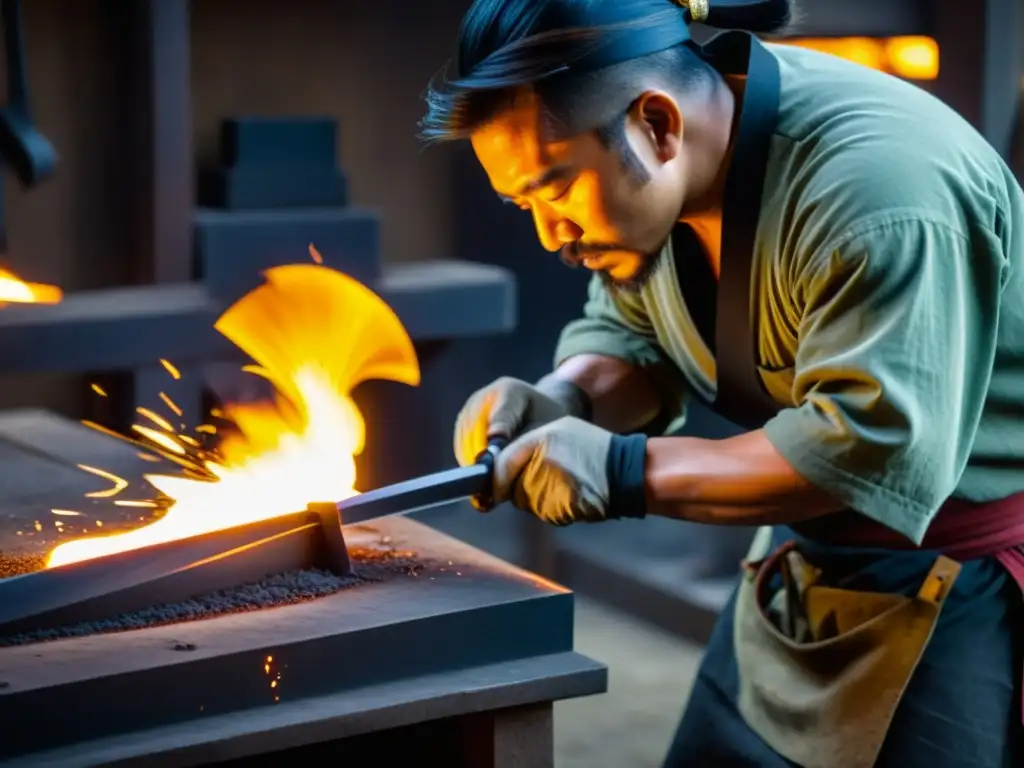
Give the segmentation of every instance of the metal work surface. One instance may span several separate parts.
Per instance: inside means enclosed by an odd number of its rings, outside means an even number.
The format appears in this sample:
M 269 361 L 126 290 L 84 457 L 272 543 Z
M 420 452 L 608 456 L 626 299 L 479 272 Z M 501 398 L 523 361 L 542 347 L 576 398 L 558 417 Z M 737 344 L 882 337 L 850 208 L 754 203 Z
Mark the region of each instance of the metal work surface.
M 402 516 L 345 529 L 351 547 L 363 540 L 386 541 L 415 561 L 416 567 L 314 599 L 287 605 L 141 629 L 0 647 L 0 722 L 4 723 L 0 762 L 5 765 L 94 765 L 107 762 L 189 765 L 256 754 L 462 714 L 603 692 L 607 680 L 604 666 L 573 653 L 573 598 L 570 592 Z M 8 453 L 0 471 L 0 484 L 20 483 L 18 506 L 3 510 L 0 551 L 39 551 L 69 537 L 48 526 L 33 537 L 18 536 L 11 528 L 27 529 L 52 506 L 74 505 L 79 498 L 66 483 L 50 484 L 50 478 L 72 472 L 95 484 L 96 479 L 72 468 L 92 443 L 97 459 L 128 477 L 128 455 L 115 457 L 117 442 L 99 435 L 41 445 L 23 428 L 32 422 L 23 415 L 5 428 L 0 416 L 0 444 Z M 15 430 L 22 448 L 2 436 Z
M 67 295 L 61 305 L 7 308 L 0 316 L 0 356 L 6 373 L 132 369 L 164 358 L 179 363 L 237 358 L 239 351 L 212 326 L 226 305 L 214 299 L 203 285 L 195 282 L 163 285 L 107 289 Z M 456 261 L 438 261 L 386 267 L 380 281 L 371 287 L 392 307 L 415 341 L 468 337 L 511 331 L 516 321 L 515 281 L 505 269 Z
M 415 576 L 365 585 L 305 603 L 206 620 L 120 633 L 0 648 L 0 718 L 6 733 L 0 744 L 0 760 L 29 752 L 189 721 L 189 733 L 202 729 L 203 721 L 244 710 L 333 696 L 337 712 L 367 708 L 356 704 L 366 688 L 459 671 L 550 656 L 562 656 L 561 669 L 550 669 L 549 676 L 575 672 L 575 686 L 566 684 L 565 695 L 584 695 L 604 690 L 604 668 L 573 655 L 573 606 L 571 593 L 405 518 L 388 518 L 374 526 L 375 533 L 388 536 L 399 546 L 414 550 L 424 566 Z M 385 726 L 364 713 L 362 724 L 366 732 Z
M 279 704 L 96 740 L 5 760 L 4 768 L 82 768 L 100 765 L 135 766 L 154 768 L 206 765 L 417 724 L 546 701 L 558 701 L 607 691 L 607 671 L 603 666 L 577 653 L 556 653 L 370 685 L 356 690 L 292 701 L 284 700 Z M 431 765 L 431 754 L 425 754 L 413 765 Z

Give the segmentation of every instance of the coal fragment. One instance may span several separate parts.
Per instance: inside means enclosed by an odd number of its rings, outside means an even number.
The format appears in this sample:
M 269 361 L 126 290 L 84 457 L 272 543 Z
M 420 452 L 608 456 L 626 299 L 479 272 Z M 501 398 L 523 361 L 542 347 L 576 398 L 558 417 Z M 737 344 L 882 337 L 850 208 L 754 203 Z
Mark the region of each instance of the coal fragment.
M 0 552 L 0 579 L 32 573 L 45 567 L 46 555 L 42 554 L 8 553 Z

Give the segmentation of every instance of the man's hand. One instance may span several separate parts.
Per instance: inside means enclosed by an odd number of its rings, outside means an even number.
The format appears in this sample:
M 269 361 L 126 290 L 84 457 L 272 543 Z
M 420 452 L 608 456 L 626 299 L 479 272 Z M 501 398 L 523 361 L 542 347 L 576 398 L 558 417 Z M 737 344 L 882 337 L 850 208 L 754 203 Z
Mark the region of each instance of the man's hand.
M 528 431 L 566 416 L 585 417 L 589 409 L 586 397 L 577 386 L 549 375 L 535 386 L 511 377 L 503 377 L 473 394 L 467 401 L 457 417 L 454 438 L 454 449 L 458 463 L 463 466 L 471 465 L 487 446 L 489 438 L 500 436 L 512 441 Z
M 564 417 L 523 434 L 498 455 L 495 465 L 494 498 L 497 503 L 509 500 L 517 507 L 555 525 L 563 526 L 576 522 L 598 522 L 613 518 L 644 515 L 643 473 L 646 439 L 642 436 L 618 437 L 605 430 L 574 417 Z

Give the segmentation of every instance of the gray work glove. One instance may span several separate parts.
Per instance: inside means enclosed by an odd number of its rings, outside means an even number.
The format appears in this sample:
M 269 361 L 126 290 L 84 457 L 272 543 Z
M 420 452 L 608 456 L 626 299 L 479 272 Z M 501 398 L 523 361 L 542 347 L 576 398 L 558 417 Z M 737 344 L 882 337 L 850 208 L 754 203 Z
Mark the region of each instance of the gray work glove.
M 489 438 L 500 436 L 512 441 L 526 432 L 566 416 L 589 418 L 590 403 L 586 395 L 578 386 L 549 375 L 535 385 L 510 377 L 500 378 L 471 395 L 457 417 L 454 435 L 454 448 L 457 461 L 462 467 L 474 463 L 482 451 L 486 449 Z
M 619 436 L 577 418 L 567 416 L 524 433 L 498 454 L 495 463 L 493 496 L 495 504 L 510 499 L 514 505 L 553 525 L 563 526 L 576 522 L 595 522 L 624 517 L 643 517 L 646 511 L 644 467 L 646 456 L 646 439 L 643 435 Z

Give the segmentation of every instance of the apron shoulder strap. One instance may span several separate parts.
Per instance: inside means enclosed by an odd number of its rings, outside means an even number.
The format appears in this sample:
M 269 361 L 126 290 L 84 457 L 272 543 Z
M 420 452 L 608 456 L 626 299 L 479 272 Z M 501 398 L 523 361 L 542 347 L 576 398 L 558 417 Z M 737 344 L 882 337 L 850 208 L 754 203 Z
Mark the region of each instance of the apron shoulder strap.
M 759 428 L 781 408 L 765 391 L 759 376 L 756 353 L 756 327 L 752 315 L 752 270 L 756 235 L 771 141 L 777 120 L 779 101 L 780 76 L 777 60 L 752 36 L 747 35 L 746 83 L 729 172 L 726 182 L 722 228 L 722 246 L 716 317 L 716 340 L 717 392 L 714 408 L 717 413 L 736 424 L 751 429 Z

